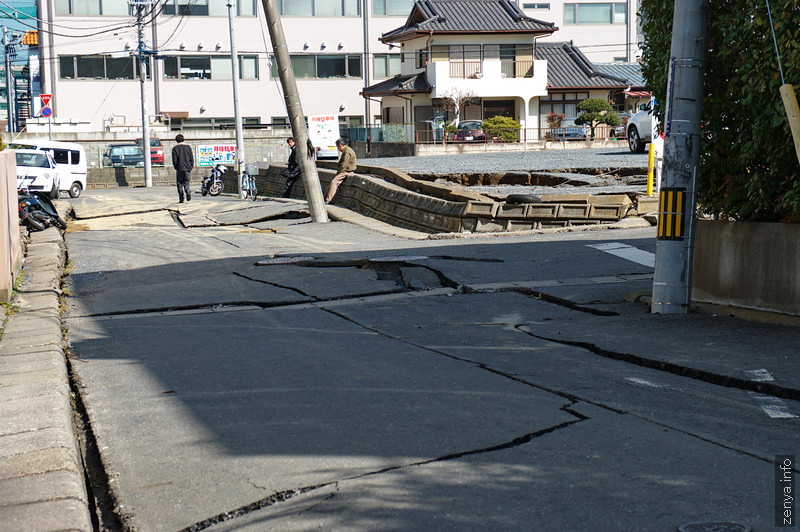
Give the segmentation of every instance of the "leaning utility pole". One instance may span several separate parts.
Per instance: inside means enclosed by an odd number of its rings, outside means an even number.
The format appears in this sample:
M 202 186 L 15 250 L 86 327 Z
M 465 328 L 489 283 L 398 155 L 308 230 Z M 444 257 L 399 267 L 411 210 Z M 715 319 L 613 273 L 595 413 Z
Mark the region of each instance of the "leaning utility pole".
M 700 153 L 700 122 L 702 113 L 704 62 L 707 48 L 708 0 L 675 0 L 665 119 L 665 140 L 662 185 L 660 191 L 658 228 L 651 312 L 663 314 L 686 313 L 689 307 L 691 292 L 692 247 L 694 235 L 697 167 Z
M 244 145 L 242 119 L 239 104 L 239 68 L 234 29 L 233 9 L 235 5 L 233 0 L 229 0 L 227 4 L 230 39 L 230 48 L 232 68 L 233 92 L 233 105 L 235 120 L 236 142 L 236 150 L 238 193 L 240 199 L 244 199 L 242 187 L 242 175 L 245 170 L 244 155 Z
M 308 132 L 285 39 L 279 16 L 275 4 L 275 0 L 261 0 L 264 10 L 281 82 L 289 118 L 296 141 L 296 159 L 300 167 L 312 222 L 328 222 L 327 216 L 316 166 L 313 160 L 308 158 L 306 151 L 308 139 Z
M 144 39 L 144 17 L 146 8 L 152 5 L 152 0 L 129 0 L 129 4 L 136 8 L 137 20 L 137 35 L 138 41 L 137 54 L 139 70 L 141 107 L 143 148 L 144 162 L 144 171 L 145 187 L 152 187 L 152 167 L 150 143 L 150 137 L 149 118 L 147 114 L 146 80 L 147 74 L 147 68 L 149 61 L 149 55 L 147 52 Z

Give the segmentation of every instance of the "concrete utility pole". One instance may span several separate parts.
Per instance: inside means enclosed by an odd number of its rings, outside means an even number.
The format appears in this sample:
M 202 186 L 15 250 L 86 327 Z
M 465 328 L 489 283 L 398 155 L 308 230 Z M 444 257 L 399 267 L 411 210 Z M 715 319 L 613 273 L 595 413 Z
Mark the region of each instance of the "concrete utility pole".
M 275 0 L 261 0 L 265 14 L 272 45 L 277 63 L 280 78 L 289 117 L 296 143 L 296 159 L 301 170 L 312 222 L 323 223 L 328 221 L 316 166 L 313 160 L 307 157 L 306 152 L 308 133 L 291 63 L 281 23 L 275 4 Z
M 369 6 L 370 2 L 367 0 L 363 0 L 362 8 L 363 28 L 363 44 L 364 52 L 363 69 L 364 89 L 370 86 L 370 58 L 369 35 Z M 370 99 L 365 96 L 364 101 L 365 106 L 364 125 L 366 129 L 366 137 L 369 137 L 371 120 Z
M 233 92 L 233 104 L 235 120 L 236 140 L 236 152 L 238 181 L 238 191 L 240 199 L 244 199 L 242 187 L 242 175 L 245 170 L 245 162 L 242 119 L 239 104 L 239 68 L 234 28 L 233 8 L 236 6 L 232 0 L 227 2 L 228 16 L 230 36 L 230 48 L 232 68 Z
M 2 29 L 2 41 L 4 46 L 5 62 L 5 78 L 6 88 L 7 110 L 7 124 L 8 130 L 11 134 L 16 131 L 15 108 L 15 100 L 14 96 L 15 90 L 13 74 L 11 68 L 11 63 L 12 59 L 15 54 L 14 46 L 10 42 L 9 36 L 7 31 L 7 27 L 3 24 Z
M 150 144 L 150 137 L 149 118 L 147 112 L 146 76 L 149 60 L 144 39 L 144 16 L 146 9 L 152 5 L 151 0 L 129 0 L 129 4 L 135 6 L 137 15 L 137 35 L 138 41 L 137 54 L 139 70 L 142 126 L 142 132 L 144 159 L 144 169 L 145 187 L 152 187 L 152 166 Z
M 688 311 L 691 293 L 692 250 L 695 220 L 696 176 L 700 150 L 700 123 L 702 111 L 704 63 L 707 46 L 708 0 L 675 0 L 671 54 L 669 69 L 665 123 L 665 141 L 662 186 L 660 190 L 659 215 L 651 313 L 661 314 L 684 313 Z

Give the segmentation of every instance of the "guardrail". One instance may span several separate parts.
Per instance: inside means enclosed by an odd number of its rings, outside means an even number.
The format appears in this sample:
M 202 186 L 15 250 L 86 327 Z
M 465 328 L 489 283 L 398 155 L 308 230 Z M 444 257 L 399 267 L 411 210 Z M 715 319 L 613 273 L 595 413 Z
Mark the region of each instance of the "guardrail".
M 595 130 L 594 138 L 592 138 L 588 126 L 570 126 L 555 128 L 527 128 L 513 129 L 497 128 L 474 130 L 447 131 L 442 129 L 420 130 L 415 130 L 415 142 L 419 144 L 466 143 L 488 142 L 493 143 L 521 143 L 555 141 L 581 141 L 609 139 L 614 140 L 622 140 L 626 138 L 624 128 L 620 127 L 598 126 Z

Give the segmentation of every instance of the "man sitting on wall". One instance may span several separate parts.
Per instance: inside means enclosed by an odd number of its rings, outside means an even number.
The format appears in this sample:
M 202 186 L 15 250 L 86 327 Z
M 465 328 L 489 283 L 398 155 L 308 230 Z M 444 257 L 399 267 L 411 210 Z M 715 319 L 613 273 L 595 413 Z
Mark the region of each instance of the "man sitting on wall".
M 325 196 L 325 203 L 329 204 L 335 195 L 340 185 L 346 177 L 351 176 L 357 167 L 357 160 L 355 152 L 340 138 L 336 140 L 335 144 L 341 155 L 338 164 L 338 170 L 331 182 Z

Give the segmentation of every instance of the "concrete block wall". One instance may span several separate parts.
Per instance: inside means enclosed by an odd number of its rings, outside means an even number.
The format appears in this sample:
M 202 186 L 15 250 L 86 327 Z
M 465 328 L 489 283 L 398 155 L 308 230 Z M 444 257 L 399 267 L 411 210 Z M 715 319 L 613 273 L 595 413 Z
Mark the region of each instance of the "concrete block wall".
M 18 212 L 18 199 L 16 185 L 16 160 L 10 152 L 0 152 L 0 203 L 1 207 L 0 212 L 0 303 L 6 303 L 10 301 L 12 295 L 14 283 L 20 270 L 22 263 L 23 251 L 21 245 Z
M 796 315 L 800 315 L 800 260 L 800 224 L 778 223 L 733 222 L 701 220 L 696 223 L 692 275 L 692 301 L 728 305 Z
M 470 191 L 413 179 L 405 173 L 389 168 L 359 164 L 356 175 L 345 180 L 334 199 L 336 203 L 363 214 L 399 227 L 430 233 L 453 232 L 491 232 L 529 230 L 552 226 L 561 227 L 572 225 L 614 222 L 628 215 L 632 207 L 631 199 L 626 195 L 591 196 L 587 194 L 553 196 L 554 203 L 510 204 L 495 201 Z M 283 192 L 285 180 L 279 173 L 286 166 L 272 166 L 257 177 L 259 192 L 278 197 Z M 318 162 L 318 172 L 324 192 L 335 173 L 335 162 Z M 292 198 L 305 199 L 305 193 L 302 181 L 298 180 L 292 192 Z M 236 190 L 235 178 L 227 177 L 226 190 Z

